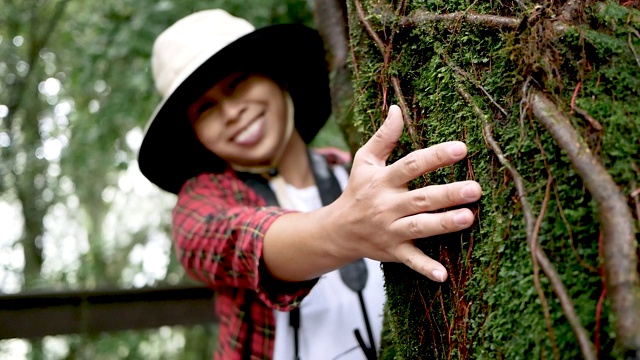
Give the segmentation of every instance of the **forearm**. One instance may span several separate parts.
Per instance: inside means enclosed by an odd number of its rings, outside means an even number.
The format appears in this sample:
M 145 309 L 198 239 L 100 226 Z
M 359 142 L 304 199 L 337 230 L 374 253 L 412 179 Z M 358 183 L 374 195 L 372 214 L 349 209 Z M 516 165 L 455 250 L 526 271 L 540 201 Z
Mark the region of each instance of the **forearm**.
M 222 286 L 257 289 L 260 277 L 259 268 L 263 243 L 263 235 L 270 227 L 272 222 L 289 211 L 274 207 L 264 207 L 264 201 L 234 175 L 230 172 L 216 175 L 202 175 L 189 182 L 178 198 L 178 202 L 173 211 L 173 235 L 177 256 L 189 275 L 214 287 Z
M 256 286 L 258 267 L 258 259 L 262 249 L 262 239 L 256 238 L 256 234 L 264 232 L 277 217 L 284 213 L 281 209 L 273 208 L 247 208 L 243 210 L 226 211 L 210 209 L 211 213 L 205 213 L 195 216 L 192 211 L 188 217 L 180 218 L 174 228 L 174 238 L 178 257 L 187 272 L 193 277 L 213 287 L 220 286 L 228 286 L 246 288 L 252 288 Z
M 263 252 L 263 263 L 274 278 L 286 281 L 302 281 L 316 278 L 328 272 L 338 268 L 358 258 L 357 254 L 352 254 L 346 244 L 339 244 L 345 239 L 339 239 L 331 227 L 342 226 L 336 221 L 331 221 L 334 216 L 333 207 L 329 206 L 310 213 L 290 213 L 281 216 L 273 222 L 266 232 L 264 239 Z

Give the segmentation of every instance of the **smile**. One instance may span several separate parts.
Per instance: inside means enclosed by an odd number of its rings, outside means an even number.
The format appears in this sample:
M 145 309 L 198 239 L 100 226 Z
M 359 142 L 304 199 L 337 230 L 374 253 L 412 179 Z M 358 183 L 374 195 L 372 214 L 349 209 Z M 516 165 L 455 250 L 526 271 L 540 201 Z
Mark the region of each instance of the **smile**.
M 232 141 L 236 144 L 245 146 L 252 145 L 258 141 L 262 136 L 264 127 L 265 119 L 264 115 L 257 118 L 250 124 L 233 137 Z

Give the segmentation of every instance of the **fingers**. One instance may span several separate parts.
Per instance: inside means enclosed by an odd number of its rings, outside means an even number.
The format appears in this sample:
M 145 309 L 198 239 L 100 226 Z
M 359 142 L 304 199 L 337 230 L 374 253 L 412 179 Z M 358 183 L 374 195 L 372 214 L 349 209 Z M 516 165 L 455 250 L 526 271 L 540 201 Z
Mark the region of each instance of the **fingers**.
M 392 105 L 389 110 L 388 116 L 382 125 L 365 145 L 360 148 L 357 155 L 359 158 L 364 157 L 370 162 L 375 164 L 384 166 L 386 161 L 390 155 L 402 133 L 403 129 L 403 120 L 400 108 L 396 105 Z
M 434 211 L 477 201 L 481 196 L 482 190 L 479 184 L 474 181 L 463 181 L 442 185 L 433 185 L 417 189 L 400 194 L 396 194 L 393 199 L 400 215 L 405 216 L 426 212 Z
M 475 201 L 481 197 L 481 187 L 474 181 L 466 181 L 444 185 L 434 185 L 419 189 L 413 190 L 397 196 L 397 204 L 401 213 L 416 214 L 403 217 L 395 221 L 391 227 L 391 231 L 398 231 L 399 238 L 410 239 L 423 238 L 462 230 L 472 225 L 475 216 L 469 209 L 452 210 L 440 213 L 423 213 Z M 410 242 L 403 242 L 396 251 L 396 258 L 414 270 L 435 281 L 444 282 L 447 277 L 446 269 L 440 264 L 423 253 Z
M 395 221 L 391 224 L 390 229 L 397 237 L 404 239 L 416 239 L 460 231 L 471 226 L 474 220 L 474 216 L 470 209 L 463 209 L 452 210 L 439 213 L 422 213 L 401 218 Z
M 467 147 L 463 142 L 455 141 L 437 144 L 425 149 L 421 149 L 413 152 L 392 164 L 387 167 L 388 172 L 387 175 L 389 184 L 393 186 L 401 186 L 418 177 L 424 174 L 435 170 L 444 166 L 450 165 L 460 160 L 466 156 L 467 152 Z
M 410 268 L 434 281 L 443 282 L 447 279 L 447 271 L 441 264 L 427 256 L 410 242 L 407 242 L 400 245 L 396 250 L 395 254 L 397 258 Z

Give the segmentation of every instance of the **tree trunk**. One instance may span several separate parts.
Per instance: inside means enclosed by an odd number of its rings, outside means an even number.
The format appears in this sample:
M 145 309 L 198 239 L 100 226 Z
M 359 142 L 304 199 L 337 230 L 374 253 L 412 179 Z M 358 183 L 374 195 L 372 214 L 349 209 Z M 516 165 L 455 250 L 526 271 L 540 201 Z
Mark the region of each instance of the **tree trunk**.
M 313 9 L 316 26 L 325 41 L 331 75 L 331 86 L 332 112 L 334 119 L 342 131 L 348 146 L 355 151 L 363 141 L 363 135 L 355 128 L 353 118 L 353 87 L 351 74 L 348 67 L 350 54 L 348 42 L 347 5 L 346 0 L 315 0 Z
M 640 14 L 638 2 L 559 1 L 537 4 L 527 1 L 398 1 L 348 0 L 351 69 L 354 83 L 353 124 L 367 139 L 381 123 L 390 105 L 396 103 L 404 110 L 406 132 L 394 153 L 394 158 L 443 141 L 460 140 L 469 145 L 469 159 L 416 180 L 410 187 L 469 179 L 478 180 L 484 189 L 483 198 L 471 207 L 477 215 L 475 227 L 465 232 L 416 241 L 425 252 L 445 265 L 451 275 L 443 285 L 431 282 L 399 264 L 383 264 L 388 296 L 384 359 L 527 359 L 531 358 L 578 359 L 640 358 L 640 294 L 638 266 L 640 155 Z

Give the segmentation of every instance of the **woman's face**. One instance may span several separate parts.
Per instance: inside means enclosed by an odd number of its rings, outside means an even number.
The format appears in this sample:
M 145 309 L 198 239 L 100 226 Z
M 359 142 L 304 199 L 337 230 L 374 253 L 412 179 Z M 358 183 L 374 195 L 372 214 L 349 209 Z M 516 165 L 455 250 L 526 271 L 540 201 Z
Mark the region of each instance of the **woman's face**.
M 222 159 L 237 165 L 248 166 L 269 165 L 285 137 L 287 110 L 283 90 L 271 79 L 261 75 L 242 73 L 233 73 L 220 81 L 188 107 L 188 117 L 198 138 L 203 145 Z

